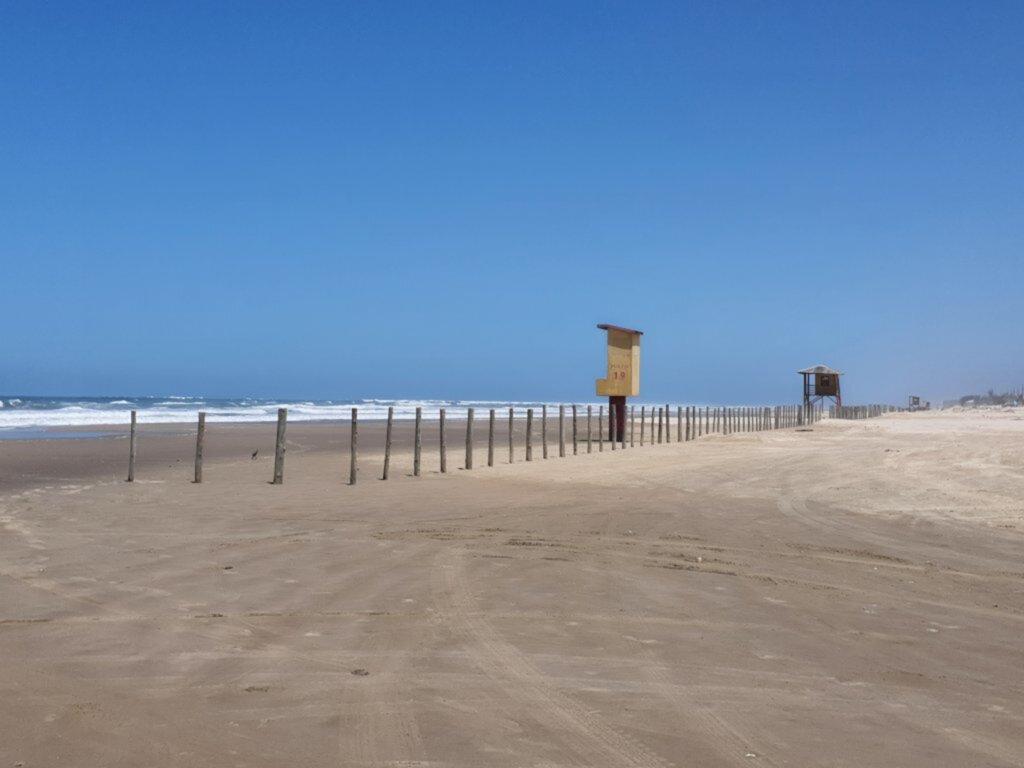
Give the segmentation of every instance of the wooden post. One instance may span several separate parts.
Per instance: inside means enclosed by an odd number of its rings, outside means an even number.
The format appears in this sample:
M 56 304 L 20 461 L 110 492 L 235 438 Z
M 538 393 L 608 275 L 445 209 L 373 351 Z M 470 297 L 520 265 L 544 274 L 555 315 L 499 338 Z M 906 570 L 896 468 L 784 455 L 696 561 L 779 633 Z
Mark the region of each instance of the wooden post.
M 592 451 L 592 406 L 588 405 L 587 408 L 587 452 L 589 455 Z
M 645 443 L 645 436 L 646 414 L 646 407 L 642 405 L 641 410 L 641 418 L 640 441 L 640 446 L 643 447 Z
M 573 455 L 578 455 L 578 426 L 577 407 L 574 403 L 572 406 L 572 435 Z
M 272 484 L 283 484 L 283 475 L 285 451 L 285 436 L 287 416 L 287 408 L 278 408 L 278 415 L 277 430 L 275 448 L 275 459 Z
M 685 426 L 685 437 L 686 441 L 690 441 L 692 439 L 691 434 L 691 412 L 690 414 L 691 407 L 687 406 L 685 410 L 686 425 Z
M 467 408 L 467 415 L 465 457 L 465 469 L 470 471 L 473 467 L 473 430 L 474 408 Z
M 389 407 L 387 416 L 385 442 L 384 465 L 383 464 L 382 480 L 389 480 L 390 459 L 392 443 L 393 411 L 393 407 Z
M 665 440 L 666 444 L 671 443 L 670 414 L 670 408 L 669 404 L 665 404 Z
M 650 412 L 651 418 L 650 443 L 652 446 L 655 445 L 655 425 L 656 409 L 652 405 L 651 414 Z
M 514 463 L 514 409 L 509 407 L 508 428 L 508 440 L 509 460 L 509 464 Z
M 616 451 L 617 435 L 617 428 L 618 424 L 616 416 L 616 407 L 614 403 L 609 405 L 609 416 L 610 420 L 609 425 L 609 429 L 611 444 L 611 450 Z
M 414 448 L 414 469 L 413 473 L 415 477 L 421 476 L 422 438 L 422 407 L 417 407 L 415 411 Z
M 564 405 L 559 404 L 559 424 L 558 428 L 559 442 L 559 458 L 565 458 L 565 431 L 564 427 L 565 415 L 565 410 Z
M 203 459 L 203 447 L 205 432 L 206 413 L 201 411 L 198 415 L 197 436 L 194 473 L 194 482 L 198 484 L 202 482 Z
M 440 472 L 445 474 L 447 465 L 446 458 L 446 409 L 441 408 L 439 412 L 439 427 L 440 433 L 439 437 L 440 445 Z
M 350 452 L 350 479 L 349 484 L 355 486 L 357 479 L 357 427 L 358 409 L 354 407 L 351 410 Z
M 598 438 L 599 452 L 603 452 L 603 448 L 604 438 L 603 434 L 604 414 L 604 407 L 599 405 L 598 428 Z
M 527 409 L 526 434 L 526 461 L 532 461 L 532 438 L 533 416 L 533 409 Z
M 706 407 L 705 410 L 705 434 L 710 434 L 710 408 Z
M 132 410 L 130 418 L 130 437 L 129 464 L 127 482 L 134 482 L 136 450 L 136 436 L 137 414 L 136 410 Z
M 677 442 L 683 442 L 683 420 L 682 407 L 678 405 L 677 410 Z
M 494 409 L 490 409 L 489 416 L 488 456 L 488 467 L 493 467 L 494 461 L 494 451 L 495 423 L 496 415 Z
M 630 446 L 631 448 L 635 447 L 634 439 L 635 437 L 635 406 L 630 406 Z
M 542 405 L 542 455 L 543 459 L 548 459 L 547 427 L 547 405 Z
M 663 414 L 660 406 L 657 410 L 657 441 L 660 445 L 663 441 Z

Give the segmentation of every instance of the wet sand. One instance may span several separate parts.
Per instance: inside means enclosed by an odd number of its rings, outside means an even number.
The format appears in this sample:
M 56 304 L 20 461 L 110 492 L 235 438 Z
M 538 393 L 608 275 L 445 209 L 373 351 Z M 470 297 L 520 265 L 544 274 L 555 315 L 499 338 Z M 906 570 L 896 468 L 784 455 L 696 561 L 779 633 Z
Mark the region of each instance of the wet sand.
M 284 486 L 270 486 L 274 425 L 210 426 L 204 484 L 191 484 L 192 430 L 142 433 L 136 484 L 125 484 L 126 440 L 0 441 L 0 735 L 0 766 L 173 766 L 1019 766 L 1024 754 L 1024 424 L 1018 411 L 894 415 L 860 422 L 823 422 L 810 431 L 766 432 L 587 455 L 522 463 L 521 440 L 513 466 L 500 446 L 497 467 L 486 468 L 486 426 L 479 426 L 475 470 L 462 470 L 462 432 L 452 430 L 449 474 L 438 475 L 432 438 L 425 438 L 424 478 L 411 478 L 410 425 L 399 432 L 391 482 L 378 482 L 380 426 L 365 425 L 366 458 L 358 485 L 348 486 L 347 425 L 291 424 Z

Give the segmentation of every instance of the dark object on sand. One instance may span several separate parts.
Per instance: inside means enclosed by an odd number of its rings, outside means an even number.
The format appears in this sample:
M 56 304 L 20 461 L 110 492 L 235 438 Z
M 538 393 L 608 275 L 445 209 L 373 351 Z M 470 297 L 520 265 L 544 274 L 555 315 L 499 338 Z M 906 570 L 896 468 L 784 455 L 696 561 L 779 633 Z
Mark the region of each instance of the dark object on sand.
M 258 453 L 258 449 L 257 448 L 251 455 L 251 459 L 254 460 L 257 458 Z
M 370 674 L 369 671 L 359 668 L 361 669 L 355 669 L 351 671 L 351 674 L 357 676 L 367 676 Z

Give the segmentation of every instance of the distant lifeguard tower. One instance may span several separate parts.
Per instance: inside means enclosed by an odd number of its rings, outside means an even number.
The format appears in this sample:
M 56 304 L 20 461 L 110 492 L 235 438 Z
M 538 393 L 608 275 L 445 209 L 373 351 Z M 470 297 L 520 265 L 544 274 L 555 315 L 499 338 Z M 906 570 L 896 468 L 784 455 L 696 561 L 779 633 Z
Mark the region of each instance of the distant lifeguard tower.
M 824 365 L 818 365 L 797 372 L 803 377 L 804 406 L 808 406 L 831 398 L 837 407 L 842 407 L 841 397 L 840 378 L 842 373 Z
M 596 391 L 598 396 L 607 396 L 609 400 L 609 428 L 611 432 L 611 407 L 614 406 L 616 423 L 616 433 L 620 440 L 624 437 L 626 418 L 626 397 L 639 395 L 640 371 L 640 338 L 642 331 L 608 324 L 599 324 L 596 328 L 607 331 L 607 378 L 596 380 Z

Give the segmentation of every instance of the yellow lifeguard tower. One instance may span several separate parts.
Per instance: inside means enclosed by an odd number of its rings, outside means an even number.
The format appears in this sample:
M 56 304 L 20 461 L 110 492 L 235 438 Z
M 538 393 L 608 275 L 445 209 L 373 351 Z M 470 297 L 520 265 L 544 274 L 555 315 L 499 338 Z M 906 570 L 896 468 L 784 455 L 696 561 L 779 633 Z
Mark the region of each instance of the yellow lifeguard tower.
M 642 331 L 608 324 L 599 324 L 596 328 L 607 331 L 607 377 L 596 381 L 596 391 L 598 396 L 607 396 L 609 400 L 609 420 L 611 416 L 611 405 L 615 410 L 617 434 L 621 439 L 625 432 L 626 397 L 640 395 L 640 338 Z M 611 430 L 611 420 L 609 426 Z

